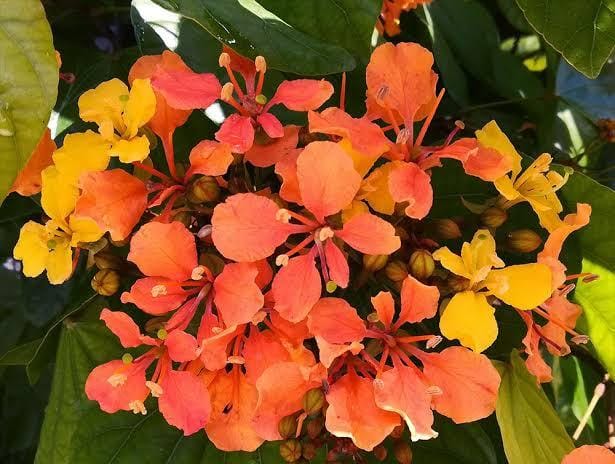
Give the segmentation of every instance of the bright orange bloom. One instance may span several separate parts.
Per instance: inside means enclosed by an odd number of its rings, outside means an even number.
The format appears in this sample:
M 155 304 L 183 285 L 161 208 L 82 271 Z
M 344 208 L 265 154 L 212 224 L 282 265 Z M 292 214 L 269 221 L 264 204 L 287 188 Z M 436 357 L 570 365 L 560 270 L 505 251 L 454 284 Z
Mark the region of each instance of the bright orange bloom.
M 42 185 L 42 180 L 41 173 L 47 167 L 53 164 L 52 155 L 57 148 L 55 143 L 51 137 L 50 129 L 46 128 L 37 145 L 31 155 L 28 161 L 12 184 L 10 191 L 15 192 L 23 196 L 30 196 L 40 192 Z
M 431 2 L 431 0 L 384 0 L 379 19 L 376 26 L 380 34 L 386 33 L 387 36 L 392 37 L 396 36 L 401 32 L 400 27 L 400 17 L 401 13 L 414 9 L 423 4 L 427 4 Z
M 561 464 L 615 464 L 615 454 L 610 450 L 603 446 L 597 445 L 584 445 L 574 450 L 564 457 Z
M 298 144 L 300 127 L 295 125 L 288 125 L 283 127 L 284 133 L 282 137 L 270 139 L 267 143 L 261 144 L 255 143 L 245 154 L 244 159 L 253 165 L 259 167 L 267 167 L 272 166 L 290 156 L 295 150 Z

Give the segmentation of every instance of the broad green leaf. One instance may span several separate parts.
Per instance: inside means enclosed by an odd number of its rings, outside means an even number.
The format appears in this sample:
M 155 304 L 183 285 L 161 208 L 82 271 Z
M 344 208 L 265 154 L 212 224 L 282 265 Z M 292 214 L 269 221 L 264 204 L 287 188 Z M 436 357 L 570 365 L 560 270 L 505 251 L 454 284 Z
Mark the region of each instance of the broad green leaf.
M 533 375 L 528 372 L 523 361 L 516 350 L 512 351 L 510 364 L 498 363 L 497 367 L 502 377 L 496 408 L 496 415 L 501 431 L 506 456 L 510 464 L 560 464 L 563 457 L 572 450 L 574 446 L 564 427 L 552 406 Z
M 567 61 L 584 74 L 592 78 L 596 78 L 615 47 L 615 0 L 560 0 L 556 2 L 551 2 L 547 0 L 516 0 L 530 24 L 544 37 L 546 41 L 562 54 Z
M 580 173 L 575 173 L 561 191 L 564 200 L 569 211 L 574 210 L 576 202 L 586 202 L 592 205 L 592 213 L 590 225 L 576 232 L 565 246 L 570 248 L 569 252 L 582 256 L 582 265 L 581 272 L 589 272 L 599 275 L 599 279 L 590 283 L 579 282 L 574 294 L 574 299 L 583 306 L 583 316 L 579 325 L 581 331 L 589 336 L 592 346 L 600 360 L 611 375 L 615 375 L 615 313 L 615 301 L 613 297 L 615 286 L 615 230 L 612 218 L 612 210 L 615 203 L 615 192 Z
M 529 32 L 532 30 L 530 26 L 519 7 L 514 0 L 497 0 L 497 3 L 504 16 L 505 16 L 509 23 L 522 32 Z
M 4 199 L 16 176 L 25 165 L 39 140 L 47 123 L 57 95 L 58 73 L 51 33 L 41 2 L 37 0 L 0 0 L 0 56 L 1 70 L 0 81 L 0 202 Z
M 356 63 L 352 56 L 344 48 L 324 42 L 319 38 L 296 30 L 279 17 L 254 0 L 227 0 L 223 2 L 216 0 L 155 0 L 162 6 L 192 22 L 219 41 L 230 46 L 243 55 L 253 58 L 258 54 L 265 57 L 270 68 L 306 76 L 332 74 L 353 69 Z
M 311 36 L 319 38 L 328 43 L 343 47 L 355 56 L 367 61 L 371 50 L 371 39 L 377 18 L 380 13 L 382 1 L 378 0 L 313 0 L 309 1 L 301 0 L 259 0 L 260 4 L 296 29 Z

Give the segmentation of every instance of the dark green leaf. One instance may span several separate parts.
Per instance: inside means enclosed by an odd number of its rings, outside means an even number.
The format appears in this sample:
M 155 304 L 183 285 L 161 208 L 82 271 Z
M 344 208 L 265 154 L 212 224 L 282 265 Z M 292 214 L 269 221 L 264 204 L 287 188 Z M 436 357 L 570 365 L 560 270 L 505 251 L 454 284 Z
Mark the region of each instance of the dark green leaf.
M 528 372 L 523 361 L 516 350 L 512 351 L 510 364 L 498 363 L 497 367 L 502 377 L 496 408 L 496 413 L 502 436 L 505 452 L 510 464 L 560 464 L 563 457 L 572 450 L 574 446 L 564 427 L 552 406 L 533 375 Z
M 57 95 L 58 73 L 51 33 L 43 8 L 39 0 L 0 0 L 0 63 L 2 63 L 2 74 L 0 78 L 0 202 L 4 199 L 14 179 L 25 165 L 39 140 L 47 123 Z
M 538 32 L 544 36 L 545 40 L 563 55 L 565 59 L 580 71 L 589 77 L 594 78 L 598 76 L 604 64 L 611 54 L 615 46 L 615 2 L 611 0 L 560 0 L 556 2 L 551 2 L 544 0 L 516 0 L 529 22 Z
M 355 60 L 344 48 L 324 42 L 319 38 L 304 33 L 292 28 L 281 19 L 254 0 L 227 0 L 223 2 L 216 0 L 178 0 L 171 2 L 156 0 L 160 5 L 169 8 L 187 20 L 194 22 L 201 29 L 221 42 L 230 46 L 243 55 L 253 58 L 257 55 L 265 56 L 269 67 L 283 71 L 304 75 L 319 75 L 332 74 L 352 70 L 355 66 Z
M 497 0 L 498 5 L 503 14 L 511 25 L 512 25 L 520 31 L 527 33 L 532 31 L 531 27 L 525 18 L 522 12 L 519 7 L 514 0 Z

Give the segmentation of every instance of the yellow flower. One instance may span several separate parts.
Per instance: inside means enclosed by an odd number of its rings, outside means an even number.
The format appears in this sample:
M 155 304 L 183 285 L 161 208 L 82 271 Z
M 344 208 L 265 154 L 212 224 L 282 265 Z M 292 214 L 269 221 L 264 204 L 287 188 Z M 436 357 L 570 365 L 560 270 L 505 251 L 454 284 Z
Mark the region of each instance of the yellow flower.
M 78 188 L 65 177 L 56 166 L 51 166 L 42 171 L 42 188 L 41 203 L 45 212 L 50 218 L 45 225 L 30 221 L 22 227 L 18 241 L 14 249 L 14 258 L 22 261 L 24 274 L 28 277 L 36 277 L 46 270 L 49 281 L 53 284 L 59 284 L 67 280 L 72 272 L 72 249 L 82 242 L 94 242 L 100 239 L 103 233 L 94 220 L 84 217 L 76 217 L 72 215 L 78 198 L 79 192 Z
M 477 139 L 481 145 L 495 150 L 509 158 L 512 163 L 512 172 L 495 180 L 494 184 L 501 196 L 497 203 L 500 208 L 507 209 L 519 203 L 527 201 L 538 216 L 542 226 L 551 232 L 562 224 L 558 214 L 563 210 L 562 205 L 555 192 L 561 188 L 567 181 L 569 174 L 561 175 L 555 171 L 549 170 L 552 159 L 551 155 L 545 153 L 539 156 L 526 170 L 522 172 L 521 157 L 504 133 L 500 129 L 493 120 L 476 133 Z
M 468 290 L 455 294 L 443 311 L 440 322 L 441 333 L 448 339 L 459 339 L 461 344 L 477 352 L 482 352 L 497 339 L 498 329 L 494 313 L 495 309 L 488 303 L 487 296 L 494 295 L 506 304 L 521 310 L 530 310 L 547 300 L 551 294 L 551 271 L 548 266 L 536 263 L 508 266 L 497 256 L 495 241 L 487 230 L 478 230 L 470 243 L 464 243 L 460 255 L 456 255 L 446 247 L 440 248 L 433 253 L 433 259 L 440 261 L 442 266 L 454 274 L 468 279 Z
M 62 147 L 56 150 L 53 155 L 53 159 L 55 167 L 62 177 L 62 180 L 74 186 L 78 186 L 78 181 L 81 174 L 88 172 L 105 170 L 109 164 L 111 143 L 99 134 L 89 130 L 83 133 L 70 134 L 65 136 Z
M 155 112 L 156 98 L 148 79 L 135 79 L 130 90 L 120 79 L 112 79 L 82 94 L 78 102 L 81 117 L 84 121 L 96 123 L 103 138 L 110 143 L 109 155 L 119 157 L 120 161 L 127 163 L 144 160 L 149 155 L 149 141 L 145 135 L 138 135 L 139 129 L 147 123 L 153 116 Z

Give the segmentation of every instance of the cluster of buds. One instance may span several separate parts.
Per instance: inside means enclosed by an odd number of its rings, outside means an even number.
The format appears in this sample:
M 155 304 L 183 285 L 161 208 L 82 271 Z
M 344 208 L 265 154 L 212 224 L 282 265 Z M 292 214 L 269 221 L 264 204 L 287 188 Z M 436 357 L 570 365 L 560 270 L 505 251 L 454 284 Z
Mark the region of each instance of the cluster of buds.
M 121 308 L 105 308 L 99 317 L 127 351 L 122 357 L 95 367 L 84 384 L 87 396 L 109 414 L 122 410 L 145 415 L 155 404 L 167 422 L 187 435 L 202 432 L 218 449 L 254 451 L 265 441 L 280 441 L 280 457 L 287 463 L 304 463 L 324 452 L 329 463 L 366 462 L 368 454 L 381 461 L 392 456 L 401 464 L 412 462 L 411 441 L 435 439 L 434 414 L 442 414 L 460 424 L 475 421 L 493 414 L 501 377 L 484 353 L 498 337 L 497 311 L 515 311 L 529 328 L 523 344 L 528 368 L 542 383 L 550 380 L 552 372 L 541 356 L 541 345 L 558 357 L 571 351 L 568 344 L 588 341 L 573 329 L 581 309 L 567 299 L 576 279 L 591 280 L 595 276 L 567 275 L 559 257 L 566 236 L 588 223 L 591 207 L 582 203 L 566 217 L 556 193 L 568 177 L 550 169 L 550 155 L 541 155 L 524 171 L 519 154 L 494 121 L 471 136 L 458 137 L 465 125 L 458 121 L 441 143 L 427 145 L 425 138 L 445 90 L 438 91 L 432 53 L 415 43 L 384 44 L 376 48 L 367 67 L 367 113 L 357 118 L 345 112 L 345 89 L 341 88 L 340 105 L 320 109 L 335 91 L 327 80 L 300 79 L 282 82 L 271 96 L 263 94 L 267 63 L 262 56 L 253 61 L 224 48 L 218 61 L 229 77 L 223 86 L 212 73 L 195 73 L 174 53 L 142 57 L 131 67 L 128 86 L 116 78 L 84 93 L 79 100 L 80 117 L 97 129 L 66 136 L 60 149 L 49 143 L 49 162 L 41 174 L 41 201 L 47 221 L 25 223 L 14 251 L 28 277 L 45 272 L 54 285 L 95 266 L 91 287 L 104 297 L 120 293 Z M 497 195 L 480 204 L 467 202 L 456 217 L 438 217 L 432 209 L 435 198 L 430 176 L 445 162 L 459 162 L 465 173 L 495 187 Z M 229 113 L 212 140 L 198 141 L 183 164 L 175 161 L 174 132 L 195 111 L 219 101 Z M 536 230 L 509 228 L 509 209 L 526 202 L 538 216 Z M 271 110 L 278 104 L 307 117 L 307 126 L 284 125 Z M 160 145 L 166 165 L 156 165 L 149 152 Z M 513 252 L 520 260 L 508 266 L 497 252 Z M 109 170 L 111 157 L 122 163 Z

